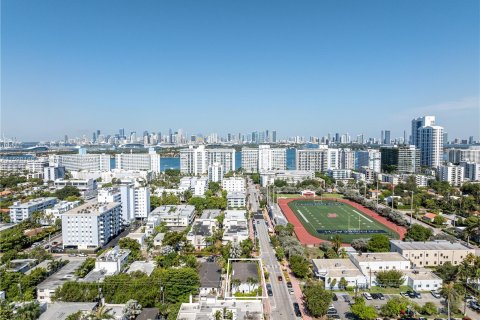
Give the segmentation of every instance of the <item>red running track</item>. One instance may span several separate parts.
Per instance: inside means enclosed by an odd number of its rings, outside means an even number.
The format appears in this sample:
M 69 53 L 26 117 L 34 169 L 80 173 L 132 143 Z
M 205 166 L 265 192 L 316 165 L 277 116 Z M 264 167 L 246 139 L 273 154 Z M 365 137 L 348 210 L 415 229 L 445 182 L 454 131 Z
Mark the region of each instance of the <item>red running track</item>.
M 297 200 L 305 200 L 305 198 L 288 198 L 286 199 L 278 199 L 278 204 L 288 221 L 293 224 L 295 233 L 300 242 L 305 245 L 317 245 L 323 242 L 328 242 L 328 241 L 315 237 L 309 233 L 288 205 L 291 202 Z M 347 204 L 362 212 L 364 214 L 373 218 L 395 232 L 403 239 L 407 231 L 407 228 L 399 226 L 369 209 L 357 203 L 346 199 L 334 198 L 321 198 L 324 200 L 329 200 L 342 202 Z

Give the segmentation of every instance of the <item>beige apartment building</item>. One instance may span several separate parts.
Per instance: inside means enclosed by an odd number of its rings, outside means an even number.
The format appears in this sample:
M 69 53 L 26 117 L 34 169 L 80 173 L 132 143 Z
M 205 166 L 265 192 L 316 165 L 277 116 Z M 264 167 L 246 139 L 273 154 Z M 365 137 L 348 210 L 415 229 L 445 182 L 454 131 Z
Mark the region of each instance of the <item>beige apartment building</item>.
M 475 254 L 475 250 L 457 242 L 452 243 L 448 241 L 444 240 L 421 242 L 405 242 L 398 240 L 391 240 L 390 243 L 392 252 L 397 252 L 411 261 L 414 267 L 432 267 L 440 265 L 446 262 L 450 262 L 454 265 L 459 265 L 464 258 L 470 253 Z

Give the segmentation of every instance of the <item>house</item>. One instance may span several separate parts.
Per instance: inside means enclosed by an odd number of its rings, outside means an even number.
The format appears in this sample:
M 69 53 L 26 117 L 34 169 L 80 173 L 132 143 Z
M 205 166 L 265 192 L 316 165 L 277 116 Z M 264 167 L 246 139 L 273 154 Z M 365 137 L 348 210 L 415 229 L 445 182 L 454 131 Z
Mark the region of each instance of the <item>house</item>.
M 200 250 L 206 248 L 212 244 L 211 238 L 217 226 L 217 220 L 207 220 L 197 219 L 192 226 L 191 230 L 187 233 L 187 240 L 194 246 L 196 250 Z
M 345 281 L 346 287 L 350 287 L 367 288 L 367 278 L 355 264 L 349 259 L 314 259 L 312 260 L 314 276 L 318 279 L 323 280 L 326 289 L 335 290 L 343 289 L 341 282 Z
M 145 233 L 133 232 L 131 233 L 129 233 L 126 237 L 137 241 L 140 245 L 142 248 L 145 244 L 145 240 L 146 236 Z
M 7 271 L 10 272 L 15 272 L 26 273 L 38 263 L 37 259 L 14 259 L 9 262 L 9 265 Z
M 205 262 L 200 265 L 199 271 L 200 279 L 200 296 L 218 296 L 221 289 L 221 282 L 222 284 L 221 276 L 221 270 L 219 266 L 214 262 Z
M 158 308 L 143 308 L 141 312 L 137 317 L 136 320 L 154 320 L 161 319 L 160 316 L 160 312 Z
M 134 261 L 128 268 L 127 274 L 128 272 L 128 274 L 139 271 L 144 273 L 149 276 L 150 276 L 153 271 L 155 268 L 155 263 L 151 261 Z
M 243 293 L 248 294 L 258 289 L 259 285 L 258 264 L 255 262 L 233 262 L 232 265 L 231 286 L 231 290 L 232 294 L 239 293 Z
M 50 276 L 42 282 L 37 286 L 37 300 L 41 303 L 52 303 L 52 298 L 54 294 L 56 289 L 62 286 L 65 282 L 69 281 L 73 281 L 76 279 L 75 272 L 82 264 L 85 261 L 82 259 L 70 260 L 70 262 L 58 271 Z
M 435 218 L 438 215 L 434 213 L 425 213 L 423 217 L 422 218 L 423 220 L 433 223 Z
M 244 192 L 229 192 L 227 195 L 227 206 L 230 208 L 244 208 L 246 205 L 246 193 Z
M 40 315 L 39 320 L 66 320 L 68 316 L 80 312 L 86 314 L 90 313 L 97 305 L 97 302 L 55 302 L 47 305 L 47 310 Z
M 248 227 L 248 223 L 246 217 L 246 210 L 226 210 L 223 224 L 224 232 L 222 242 L 225 246 L 229 241 L 233 243 L 239 243 L 249 237 Z

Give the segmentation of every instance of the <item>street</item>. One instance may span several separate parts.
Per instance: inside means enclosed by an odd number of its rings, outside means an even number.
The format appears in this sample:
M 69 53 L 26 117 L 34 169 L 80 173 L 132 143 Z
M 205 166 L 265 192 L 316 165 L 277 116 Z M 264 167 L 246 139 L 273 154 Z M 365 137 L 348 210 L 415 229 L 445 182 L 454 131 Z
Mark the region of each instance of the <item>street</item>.
M 274 250 L 271 246 L 268 232 L 268 228 L 264 219 L 255 219 L 255 224 L 258 236 L 260 246 L 261 258 L 264 266 L 269 274 L 269 281 L 272 287 L 273 296 L 268 297 L 271 309 L 270 316 L 271 319 L 295 319 L 292 305 L 295 299 L 290 298 L 295 296 L 289 294 L 281 267 L 276 258 Z M 250 205 L 250 210 L 256 212 L 259 208 L 259 204 L 257 199 L 258 195 L 258 191 L 255 186 L 249 184 L 248 189 Z M 277 280 L 280 275 L 282 277 L 282 281 Z

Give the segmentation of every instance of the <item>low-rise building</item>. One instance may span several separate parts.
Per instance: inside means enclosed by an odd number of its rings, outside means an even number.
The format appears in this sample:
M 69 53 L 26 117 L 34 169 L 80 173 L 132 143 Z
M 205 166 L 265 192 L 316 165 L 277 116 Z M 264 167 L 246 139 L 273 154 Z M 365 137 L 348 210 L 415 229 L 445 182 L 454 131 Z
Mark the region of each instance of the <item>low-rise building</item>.
M 84 259 L 76 259 L 70 261 L 65 266 L 55 273 L 50 276 L 42 282 L 37 286 L 37 300 L 41 303 L 52 303 L 52 298 L 54 294 L 56 289 L 62 286 L 65 282 L 69 281 L 73 281 L 76 279 L 75 272 L 82 264 L 84 261 Z
M 45 221 L 42 221 L 42 224 L 47 225 L 54 224 L 57 219 L 61 219 L 61 214 L 62 214 L 80 205 L 80 201 L 76 200 L 78 201 L 61 201 L 54 205 L 53 207 L 45 209 Z
M 221 273 L 221 268 L 214 262 L 205 262 L 200 265 L 199 271 L 200 281 L 200 287 L 199 291 L 200 296 L 218 296 L 222 286 Z
M 296 184 L 305 180 L 310 179 L 315 179 L 315 172 L 310 170 L 279 170 L 277 171 L 270 171 L 262 172 L 260 176 L 261 180 L 261 185 L 264 187 L 271 185 L 277 180 L 285 181 L 291 184 Z
M 65 167 L 61 166 L 48 166 L 43 168 L 43 181 L 46 182 L 54 181 L 58 179 L 63 179 L 65 176 Z
M 245 180 L 243 177 L 232 177 L 228 178 L 224 178 L 222 181 L 222 189 L 228 192 L 244 192 L 246 191 L 246 187 Z
M 204 220 L 198 218 L 193 224 L 190 230 L 187 235 L 187 240 L 194 246 L 196 250 L 204 249 L 212 244 L 211 240 L 210 240 L 217 226 L 217 221 L 208 219 Z
M 146 275 L 150 276 L 153 271 L 155 268 L 155 262 L 151 261 L 133 261 L 135 262 L 131 263 L 128 269 L 127 273 L 131 273 L 140 271 L 141 272 L 145 273 Z
M 230 208 L 244 208 L 246 205 L 246 196 L 245 192 L 231 192 L 227 194 L 227 206 Z
M 346 288 L 341 288 L 343 282 L 345 281 L 346 287 L 350 287 L 367 288 L 367 278 L 350 259 L 312 259 L 313 267 L 313 271 L 316 278 L 323 280 L 326 289 L 335 290 Z
M 39 320 L 65 320 L 71 315 L 80 312 L 86 314 L 90 313 L 98 304 L 97 302 L 60 302 L 56 302 L 47 304 L 47 308 L 45 312 L 40 315 Z
M 215 319 L 217 313 L 221 313 L 222 317 L 226 317 L 227 313 L 233 315 L 233 319 L 264 320 L 263 311 L 263 303 L 259 300 L 216 300 L 212 301 L 208 300 L 194 303 L 182 303 L 176 319 L 179 320 L 198 320 Z
M 390 240 L 391 252 L 397 252 L 407 259 L 411 261 L 414 267 L 433 267 L 441 265 L 446 262 L 449 262 L 453 265 L 459 265 L 468 254 L 475 254 L 475 250 L 460 243 L 456 242 L 450 242 L 445 240 L 441 240 L 421 242 L 405 242 L 398 240 Z
M 417 291 L 428 291 L 441 289 L 442 287 L 443 280 L 432 272 L 431 270 L 425 269 L 415 269 L 408 271 L 404 272 L 407 279 L 408 286 Z
M 188 226 L 193 222 L 195 215 L 195 207 L 191 205 L 165 205 L 157 207 L 154 211 L 151 212 L 151 216 L 158 216 L 160 223 L 164 222 L 167 227 L 184 227 Z
M 130 254 L 130 250 L 126 249 L 121 249 L 117 246 L 103 253 L 96 258 L 95 265 L 95 271 L 104 271 L 104 275 L 114 275 L 119 273 L 127 262 L 129 254 Z
M 38 260 L 36 259 L 13 259 L 15 260 L 11 260 L 8 264 L 8 268 L 6 270 L 9 272 L 15 272 L 26 273 L 30 270 L 36 265 Z
M 42 211 L 48 208 L 54 206 L 58 202 L 57 198 L 51 197 L 45 197 L 33 199 L 25 203 L 22 203 L 18 201 L 13 203 L 13 205 L 9 207 L 10 211 L 10 221 L 13 223 L 19 223 L 27 219 L 31 216 L 33 212 Z
M 157 247 L 162 246 L 163 240 L 165 236 L 165 233 L 158 233 L 154 238 L 154 246 Z
M 126 237 L 137 241 L 140 245 L 142 248 L 145 244 L 145 241 L 146 237 L 145 233 L 135 232 L 131 232 L 133 233 L 129 233 Z
M 92 199 L 96 197 L 97 193 L 97 185 L 96 180 L 90 179 L 81 180 L 81 179 L 58 179 L 54 181 L 54 186 L 56 190 L 61 189 L 67 186 L 72 186 L 77 188 L 80 192 L 81 196 L 85 199 Z

